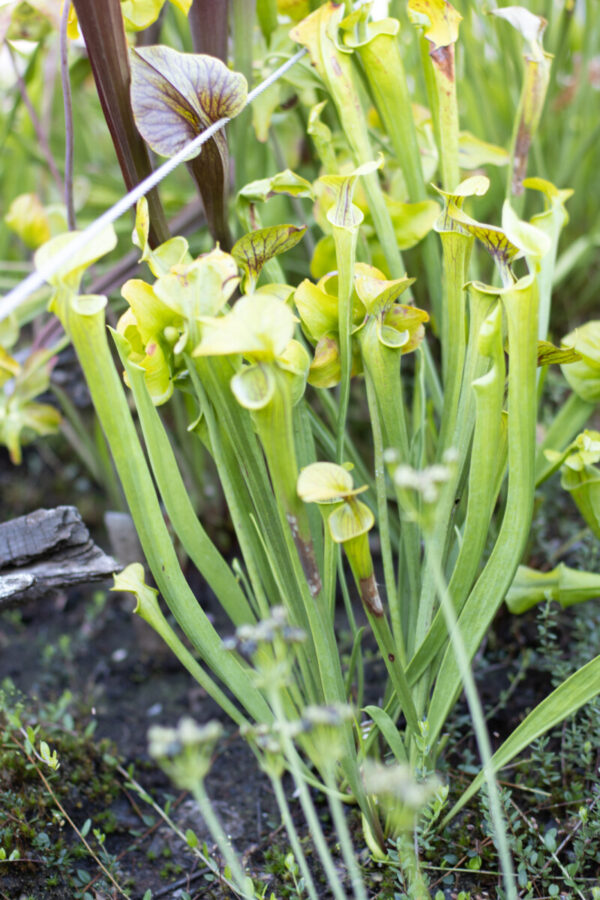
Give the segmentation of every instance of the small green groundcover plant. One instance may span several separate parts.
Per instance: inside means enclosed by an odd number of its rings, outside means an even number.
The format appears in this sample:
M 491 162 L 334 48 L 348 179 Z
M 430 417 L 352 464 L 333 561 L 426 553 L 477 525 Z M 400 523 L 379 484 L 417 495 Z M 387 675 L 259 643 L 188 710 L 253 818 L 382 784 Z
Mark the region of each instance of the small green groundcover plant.
M 354 897 L 366 897 L 344 816 L 343 803 L 359 806 L 367 846 L 380 858 L 393 836 L 413 896 L 428 896 L 412 836 L 420 821 L 447 824 L 485 783 L 506 897 L 516 897 L 516 884 L 494 772 L 600 692 L 600 656 L 588 662 L 553 690 L 493 753 L 470 665 L 504 598 L 515 613 L 549 597 L 565 605 L 596 595 L 599 577 L 563 567 L 541 575 L 519 566 L 529 539 L 536 485 L 556 471 L 598 537 L 600 435 L 579 433 L 600 397 L 599 323 L 590 323 L 556 347 L 547 340 L 558 244 L 571 191 L 526 173 L 551 74 L 551 58 L 542 45 L 545 20 L 520 6 L 496 9 L 481 29 L 513 29 L 524 47 L 523 81 L 508 150 L 459 129 L 460 13 L 445 0 L 408 0 L 395 18 L 371 19 L 371 3 L 258 3 L 262 39 L 277 53 L 307 50 L 294 78 L 320 175 L 311 181 L 287 169 L 239 186 L 235 208 L 244 233 L 234 242 L 227 198 L 228 146 L 221 131 L 188 164 L 202 194 L 215 248 L 194 257 L 185 237 L 165 237 L 156 198 L 138 203 L 133 239 L 149 272 L 122 285 L 125 311 L 106 329 L 106 297 L 80 291 L 85 269 L 116 247 L 116 235 L 110 227 L 51 276 L 51 307 L 75 347 L 157 590 L 136 563 L 115 578 L 115 589 L 136 595 L 137 610 L 247 737 L 274 788 L 307 896 L 318 897 L 281 785 L 283 771 L 290 771 L 333 897 L 346 897 L 307 787 L 320 786 L 327 795 Z M 244 113 L 247 80 L 217 59 L 157 45 L 130 50 L 131 107 L 139 134 L 156 153 L 171 157 L 211 123 Z M 159 409 L 180 395 L 189 414 L 188 430 L 213 459 L 237 538 L 240 558 L 230 567 L 197 518 Z M 218 729 L 183 721 L 176 731 L 153 730 L 150 749 L 179 783 L 195 793 L 224 854 L 231 888 L 249 898 L 254 890 L 227 842 L 204 790 L 204 773 Z M 447 788 L 433 774 L 444 748 L 446 723 L 464 689 L 482 758 L 479 772 L 451 809 L 446 809 Z M 279 258 L 307 237 L 305 224 L 262 225 L 260 210 L 275 195 L 312 200 L 318 233 L 306 278 L 288 278 Z M 237 636 L 225 644 L 185 580 L 164 520 L 164 509 L 179 541 L 220 602 Z M 536 425 L 546 366 L 560 363 L 573 392 L 536 448 Z M 379 706 L 366 701 L 363 651 L 374 644 L 386 670 Z M 349 662 L 343 664 L 334 621 L 340 593 L 354 641 Z M 14 415 L 41 433 L 52 423 L 26 392 Z M 42 245 L 34 257 L 40 272 L 77 236 L 65 231 Z M 492 181 L 494 225 L 475 218 Z M 1 427 L 15 457 L 19 432 L 8 412 Z M 410 86 L 418 75 L 424 85 L 428 108 L 413 106 Z M 4 350 L 0 372 L 24 381 L 17 362 Z M 497 166 L 508 168 L 504 198 L 498 199 Z M 348 573 L 363 604 L 360 618 L 352 606 Z M 84 32 L 89 26 L 87 4 L 75 2 Z M 160 608 L 159 591 L 186 642 Z M 278 21 L 278 11 L 292 17 L 293 28 Z M 403 56 L 416 62 L 409 79 Z

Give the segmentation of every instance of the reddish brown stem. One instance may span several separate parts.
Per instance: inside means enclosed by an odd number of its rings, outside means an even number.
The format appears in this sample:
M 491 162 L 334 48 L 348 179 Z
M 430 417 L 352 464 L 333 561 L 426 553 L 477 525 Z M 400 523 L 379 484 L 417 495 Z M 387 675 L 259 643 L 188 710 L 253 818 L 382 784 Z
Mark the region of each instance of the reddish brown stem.
M 217 57 L 227 64 L 228 56 L 228 30 L 229 4 L 228 0 L 194 0 L 189 13 L 188 18 L 195 53 L 208 54 Z
M 130 74 L 127 45 L 119 0 L 73 0 L 79 23 L 86 45 L 101 105 L 116 151 L 126 187 L 129 191 L 150 174 L 152 170 L 147 148 L 135 125 L 130 100 Z M 149 239 L 152 247 L 170 238 L 158 191 L 154 189 L 147 194 L 151 221 Z

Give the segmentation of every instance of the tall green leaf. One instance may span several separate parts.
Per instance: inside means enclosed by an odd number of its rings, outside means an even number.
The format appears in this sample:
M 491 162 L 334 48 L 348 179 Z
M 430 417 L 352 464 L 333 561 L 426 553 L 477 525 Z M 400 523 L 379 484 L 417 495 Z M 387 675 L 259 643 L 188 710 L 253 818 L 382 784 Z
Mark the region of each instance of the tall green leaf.
M 505 766 L 519 753 L 544 733 L 570 716 L 600 693 L 600 655 L 577 671 L 566 680 L 531 712 L 494 754 L 491 761 L 494 772 Z M 483 784 L 484 776 L 481 772 L 463 794 L 444 819 L 442 826 L 454 817 Z

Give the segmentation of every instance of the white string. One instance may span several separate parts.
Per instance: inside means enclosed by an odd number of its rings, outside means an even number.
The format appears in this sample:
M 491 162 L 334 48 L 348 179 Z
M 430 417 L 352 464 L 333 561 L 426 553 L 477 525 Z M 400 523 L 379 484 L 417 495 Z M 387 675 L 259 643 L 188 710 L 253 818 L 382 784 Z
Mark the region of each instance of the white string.
M 214 123 L 188 143 L 80 233 L 59 253 L 41 269 L 33 272 L 0 301 L 0 322 L 15 310 L 36 290 L 42 286 L 63 266 L 109 225 L 115 221 L 151 189 L 156 186 L 182 162 L 189 159 L 190 155 L 230 122 L 232 118 L 224 117 Z M 248 93 L 245 106 L 250 105 L 259 95 L 273 84 L 305 55 L 307 49 L 301 49 L 260 84 Z

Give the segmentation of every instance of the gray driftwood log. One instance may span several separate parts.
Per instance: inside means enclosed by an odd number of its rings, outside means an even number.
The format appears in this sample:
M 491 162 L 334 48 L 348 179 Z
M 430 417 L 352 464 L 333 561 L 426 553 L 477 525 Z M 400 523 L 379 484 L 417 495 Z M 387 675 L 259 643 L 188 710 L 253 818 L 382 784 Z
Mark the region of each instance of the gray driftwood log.
M 40 509 L 30 514 L 0 524 L 0 609 L 38 597 L 53 591 L 105 579 L 122 568 L 113 558 L 105 554 L 93 541 L 77 509 L 70 506 L 61 506 L 54 509 Z

